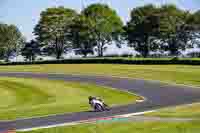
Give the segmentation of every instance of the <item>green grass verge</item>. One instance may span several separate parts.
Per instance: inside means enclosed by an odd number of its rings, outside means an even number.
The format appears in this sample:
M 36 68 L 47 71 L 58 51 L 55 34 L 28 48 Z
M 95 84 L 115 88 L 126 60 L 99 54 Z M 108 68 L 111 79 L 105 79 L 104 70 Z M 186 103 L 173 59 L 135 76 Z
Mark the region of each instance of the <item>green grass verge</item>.
M 126 122 L 122 123 L 113 123 L 93 124 L 89 124 L 66 127 L 62 127 L 47 129 L 43 129 L 34 131 L 26 132 L 24 133 L 79 133 L 77 132 L 86 133 L 170 133 L 168 132 L 175 133 L 199 133 L 200 129 L 199 122 L 155 122 L 146 122 L 142 123 L 132 122 Z
M 199 77 L 200 73 L 200 66 L 178 65 L 125 65 L 103 64 L 57 64 L 53 65 L 36 65 L 14 66 L 0 66 L 0 71 L 5 72 L 29 72 L 56 73 L 77 74 L 95 75 L 116 76 L 122 77 L 139 78 L 157 80 L 163 81 L 171 83 L 185 84 L 187 85 L 200 86 L 200 81 Z
M 0 120 L 4 120 L 21 118 L 30 117 L 36 117 L 46 115 L 62 113 L 84 111 L 90 109 L 87 99 L 89 95 L 101 96 L 108 104 L 113 105 L 117 105 L 133 103 L 136 99 L 140 99 L 140 97 L 124 92 L 106 87 L 102 87 L 90 84 L 84 83 L 67 82 L 61 81 L 56 81 L 40 79 L 6 78 L 0 78 Z
M 192 118 L 199 119 L 200 117 L 200 103 L 195 103 L 197 104 L 187 105 L 186 105 L 174 107 L 161 109 L 156 112 L 152 112 L 152 113 L 145 114 L 145 116 L 151 116 L 164 117 L 168 117 L 183 118 Z

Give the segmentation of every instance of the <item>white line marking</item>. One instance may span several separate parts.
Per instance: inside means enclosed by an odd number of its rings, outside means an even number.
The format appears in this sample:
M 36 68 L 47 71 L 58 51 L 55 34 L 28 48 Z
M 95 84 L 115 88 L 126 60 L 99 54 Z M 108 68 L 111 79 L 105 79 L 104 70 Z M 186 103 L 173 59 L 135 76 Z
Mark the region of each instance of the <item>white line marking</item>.
M 23 129 L 17 130 L 16 131 L 20 132 L 24 132 L 37 130 L 42 129 L 53 128 L 58 127 L 71 126 L 76 125 L 79 123 L 77 122 L 71 122 L 73 123 L 68 123 L 58 124 L 46 126 L 44 126 L 32 128 Z
M 123 117 L 129 117 L 134 116 L 141 115 L 149 113 L 156 112 L 156 110 L 152 110 L 151 111 L 147 111 L 141 112 L 133 113 L 122 115 L 119 116 Z

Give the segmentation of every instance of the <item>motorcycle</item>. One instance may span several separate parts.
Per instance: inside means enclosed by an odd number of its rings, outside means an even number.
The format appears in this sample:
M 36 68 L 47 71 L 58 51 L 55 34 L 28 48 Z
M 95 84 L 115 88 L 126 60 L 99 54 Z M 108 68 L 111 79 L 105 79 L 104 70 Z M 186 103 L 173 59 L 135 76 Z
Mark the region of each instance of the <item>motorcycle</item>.
M 95 112 L 99 112 L 108 111 L 110 110 L 110 107 L 104 103 L 101 99 L 91 98 L 89 99 L 89 103 L 94 110 Z
M 107 105 L 103 104 L 103 105 L 96 103 L 94 106 L 94 111 L 98 112 L 109 111 L 110 109 Z

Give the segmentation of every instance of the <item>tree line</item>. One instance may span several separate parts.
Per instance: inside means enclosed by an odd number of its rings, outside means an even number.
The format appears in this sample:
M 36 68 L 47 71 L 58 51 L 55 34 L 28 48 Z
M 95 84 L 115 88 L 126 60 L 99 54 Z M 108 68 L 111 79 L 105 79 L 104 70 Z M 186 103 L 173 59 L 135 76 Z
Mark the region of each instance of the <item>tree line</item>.
M 54 55 L 58 59 L 60 59 L 64 53 L 71 49 L 78 49 L 79 53 L 85 57 L 89 54 L 96 51 L 99 57 L 104 56 L 104 53 L 108 46 L 106 45 L 115 44 L 120 48 L 123 43 L 127 42 L 129 46 L 134 48 L 142 57 L 148 57 L 151 51 L 159 51 L 163 52 L 168 51 L 173 56 L 180 54 L 180 50 L 184 50 L 188 48 L 192 48 L 199 41 L 197 41 L 200 36 L 200 10 L 193 13 L 191 12 L 180 9 L 174 5 L 169 5 L 157 6 L 150 4 L 139 7 L 133 8 L 130 14 L 130 20 L 124 25 L 117 12 L 107 5 L 96 3 L 88 6 L 79 13 L 75 10 L 63 7 L 58 7 L 48 8 L 41 12 L 39 21 L 34 30 L 35 40 L 31 40 L 30 42 L 25 42 L 20 32 L 16 27 L 12 25 L 0 24 L 0 56 L 8 59 L 13 53 L 17 53 L 17 49 L 20 49 L 21 54 L 29 60 L 34 60 L 36 54 Z

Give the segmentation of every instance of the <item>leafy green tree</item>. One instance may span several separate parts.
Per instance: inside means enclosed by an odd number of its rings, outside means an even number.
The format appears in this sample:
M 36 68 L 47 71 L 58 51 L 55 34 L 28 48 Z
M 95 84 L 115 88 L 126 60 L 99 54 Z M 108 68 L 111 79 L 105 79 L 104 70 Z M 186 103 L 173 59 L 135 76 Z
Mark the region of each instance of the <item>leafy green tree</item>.
M 186 12 L 178 8 L 174 5 L 165 5 L 160 8 L 160 22 L 159 26 L 160 34 L 160 38 L 163 42 L 163 46 L 162 46 L 164 50 L 169 51 L 171 55 L 175 56 L 179 54 L 179 50 L 184 50 L 187 48 L 189 40 L 191 39 L 190 32 L 188 25 L 187 26 L 186 21 L 187 17 L 191 14 L 188 12 Z
M 125 28 L 127 36 L 127 41 L 128 39 L 129 46 L 134 47 L 136 51 L 138 51 L 143 57 L 147 57 L 148 56 L 150 51 L 154 51 L 154 50 L 158 49 L 158 47 L 154 41 L 155 38 L 159 32 L 158 27 L 159 29 L 159 17 L 157 14 L 159 13 L 159 9 L 152 5 L 146 5 L 142 7 L 138 7 L 132 10 L 131 15 L 131 20 L 128 22 L 126 27 Z
M 187 20 L 187 23 L 192 25 L 195 26 L 197 27 L 194 27 L 198 30 L 199 30 L 200 20 L 200 10 L 197 11 L 189 16 Z
M 74 18 L 77 14 L 74 10 L 62 7 L 58 7 L 56 8 L 49 8 L 44 11 L 41 13 L 41 17 L 39 22 L 36 26 L 34 30 L 35 35 L 37 36 L 37 40 L 44 46 L 45 46 L 49 47 L 53 49 L 57 59 L 60 59 L 66 48 L 71 47 L 71 43 L 67 37 L 68 32 L 68 28 L 69 26 L 72 22 Z
M 194 24 L 190 24 L 188 23 L 189 19 L 197 19 L 197 17 L 191 17 L 190 13 L 185 11 L 178 8 L 174 5 L 165 5 L 161 7 L 156 7 L 152 5 L 147 5 L 133 9 L 131 13 L 131 19 L 127 24 L 126 29 L 125 27 L 127 34 L 127 39 L 129 42 L 130 46 L 134 47 L 138 52 L 140 52 L 143 57 L 147 57 L 149 53 L 149 51 L 159 50 L 170 51 L 171 56 L 172 55 L 177 55 L 179 54 L 179 50 L 184 50 L 189 47 L 192 47 L 191 42 L 193 38 L 194 28 Z
M 4 60 L 9 61 L 9 57 L 12 55 L 17 53 L 18 49 L 19 49 L 23 46 L 25 38 L 24 40 L 24 38 L 21 33 L 17 27 L 13 25 L 1 24 L 0 25 L 0 47 L 1 55 L 6 59 Z
M 78 52 L 76 53 L 83 55 L 85 57 L 87 57 L 88 54 L 93 54 L 93 49 L 95 41 L 96 40 L 93 40 L 91 33 L 92 31 L 91 26 L 92 28 L 92 23 L 91 19 L 88 18 L 83 15 L 78 15 L 73 21 L 71 25 L 70 26 L 70 33 L 68 37 L 71 38 L 71 39 L 73 46 L 74 49 L 79 49 L 77 50 Z
M 106 44 L 110 44 L 114 41 L 118 41 L 119 37 L 123 31 L 123 24 L 120 18 L 115 11 L 108 6 L 109 5 L 99 4 L 93 4 L 89 6 L 82 11 L 82 15 L 86 16 L 91 22 L 90 33 L 90 37 L 88 38 L 93 38 L 91 39 L 96 41 L 91 45 L 93 45 L 97 47 L 97 50 L 98 56 L 103 56 L 103 53 L 106 47 L 105 46 Z
M 190 32 L 189 32 L 191 37 L 193 38 L 191 39 L 193 44 L 197 44 L 200 48 L 200 43 L 198 39 L 200 38 L 200 10 L 197 11 L 189 16 L 187 17 L 186 22 L 188 28 Z
M 21 52 L 22 56 L 24 56 L 27 60 L 32 61 L 34 61 L 37 54 L 41 53 L 40 52 L 39 44 L 34 40 L 30 40 L 32 41 L 26 43 L 24 47 L 25 48 L 22 48 Z

